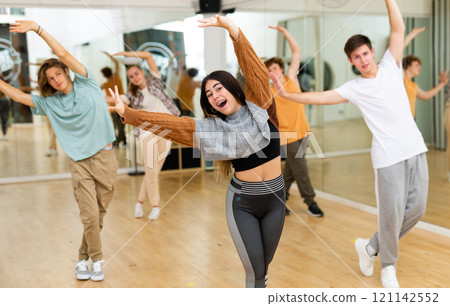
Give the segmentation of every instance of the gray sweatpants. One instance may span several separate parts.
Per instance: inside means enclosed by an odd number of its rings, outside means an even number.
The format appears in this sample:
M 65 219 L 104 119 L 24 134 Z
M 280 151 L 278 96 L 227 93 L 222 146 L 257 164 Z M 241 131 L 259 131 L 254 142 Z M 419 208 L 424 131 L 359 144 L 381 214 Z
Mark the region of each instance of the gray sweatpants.
M 377 204 L 379 212 L 378 221 L 378 232 L 374 234 L 369 244 L 380 254 L 380 259 L 382 267 L 390 265 L 395 265 L 398 258 L 398 249 L 399 239 L 415 226 L 425 212 L 428 190 L 428 168 L 425 152 L 406 160 L 385 168 L 374 169 L 375 177 L 375 188 Z

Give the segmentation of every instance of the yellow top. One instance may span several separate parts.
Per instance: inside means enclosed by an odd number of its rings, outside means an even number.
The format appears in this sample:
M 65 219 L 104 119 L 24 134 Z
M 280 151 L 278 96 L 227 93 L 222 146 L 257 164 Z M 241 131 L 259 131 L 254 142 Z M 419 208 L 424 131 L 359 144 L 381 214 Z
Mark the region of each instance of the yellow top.
M 310 130 L 305 111 L 305 107 L 303 104 L 294 102 L 287 99 L 283 98 L 276 94 L 276 89 L 272 86 L 271 88 L 275 98 L 275 102 L 279 121 L 280 143 L 282 145 L 296 141 L 305 137 Z M 293 80 L 289 80 L 286 76 L 283 85 L 287 92 L 294 92 L 301 93 L 300 89 Z
M 124 92 L 122 84 L 120 77 L 116 74 L 113 75 L 113 80 L 111 81 L 107 80 L 103 85 L 103 87 L 107 96 L 111 96 L 109 92 L 108 88 L 111 88 L 113 91 L 115 87 L 115 85 L 117 85 L 120 96 L 122 94 L 124 94 Z
M 183 110 L 189 111 L 193 111 L 194 109 L 194 103 L 193 99 L 195 92 L 195 87 L 191 86 L 191 78 L 187 75 L 185 74 L 184 73 L 179 82 L 177 91 L 177 95 L 180 100 L 180 105 Z
M 404 83 L 407 95 L 409 100 L 412 113 L 413 117 L 415 117 L 415 113 L 416 99 L 418 91 L 418 85 L 409 78 L 406 75 L 404 78 Z

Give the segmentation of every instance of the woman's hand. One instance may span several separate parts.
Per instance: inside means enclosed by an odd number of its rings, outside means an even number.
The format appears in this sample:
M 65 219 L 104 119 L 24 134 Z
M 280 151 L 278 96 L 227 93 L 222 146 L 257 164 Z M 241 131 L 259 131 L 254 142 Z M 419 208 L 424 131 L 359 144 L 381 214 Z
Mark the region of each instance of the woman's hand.
M 272 81 L 277 94 L 281 97 L 286 97 L 287 95 L 287 93 L 284 88 L 282 83 L 281 82 L 275 74 L 275 73 L 272 72 L 269 74 Z
M 225 28 L 229 33 L 231 37 L 235 40 L 237 40 L 239 35 L 239 29 L 229 17 L 219 16 L 220 15 L 215 15 L 215 16 L 198 20 L 199 24 L 199 27 L 218 27 Z
M 114 91 L 110 88 L 108 89 L 111 95 L 111 96 L 114 100 L 115 106 L 108 106 L 108 110 L 110 111 L 114 111 L 122 117 L 124 117 L 125 108 L 125 104 L 121 98 L 120 97 L 117 86 L 115 86 L 115 91 Z
M 142 59 L 146 59 L 152 57 L 151 53 L 147 51 L 122 51 L 114 54 L 111 56 L 117 56 L 121 55 L 127 57 L 137 57 Z
M 415 36 L 422 32 L 426 29 L 425 25 L 424 27 L 417 28 L 413 28 L 411 31 L 412 34 L 413 32 Z
M 10 32 L 13 33 L 25 33 L 29 31 L 33 31 L 37 32 L 40 27 L 35 21 L 27 20 L 20 20 L 13 23 L 10 26 Z
M 106 51 L 100 51 L 110 58 L 114 60 L 113 55 L 110 54 Z
M 440 85 L 441 84 L 446 84 L 448 82 L 449 78 L 447 73 L 448 72 L 444 70 L 443 72 L 442 70 L 439 76 Z
M 286 29 L 282 27 L 279 25 L 275 26 L 269 26 L 270 29 L 274 29 L 277 30 L 281 32 L 285 31 Z
M 137 57 L 134 52 L 124 51 L 120 51 L 122 52 L 118 52 L 111 55 L 112 56 L 118 56 L 133 57 Z

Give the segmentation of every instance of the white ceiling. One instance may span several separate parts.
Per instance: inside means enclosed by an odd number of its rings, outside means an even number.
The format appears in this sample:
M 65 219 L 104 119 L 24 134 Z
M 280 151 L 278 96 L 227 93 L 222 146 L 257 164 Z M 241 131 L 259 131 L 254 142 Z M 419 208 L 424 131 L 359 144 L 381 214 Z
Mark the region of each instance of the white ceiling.
M 156 14 L 158 19 L 170 19 L 169 16 L 175 14 L 175 18 L 191 16 L 200 11 L 199 6 L 200 0 L 0 0 L 0 7 L 45 8 L 77 8 L 100 9 L 139 10 L 143 13 L 148 15 L 149 22 Z M 235 8 L 238 12 L 254 12 L 295 14 L 297 15 L 308 14 L 340 13 L 386 14 L 386 9 L 384 1 L 370 0 L 366 1 L 360 0 L 221 0 L 221 8 L 224 10 Z M 426 17 L 431 13 L 431 0 L 397 0 L 398 4 L 405 16 Z M 213 2 L 218 0 L 206 0 Z
M 235 8 L 239 11 L 247 11 L 271 13 L 280 12 L 290 13 L 294 12 L 301 13 L 306 13 L 341 12 L 353 13 L 363 7 L 362 13 L 370 12 L 377 14 L 385 14 L 386 12 L 384 1 L 342 0 L 221 0 L 223 10 Z M 134 9 L 138 8 L 149 9 L 155 12 L 162 12 L 166 11 L 181 12 L 191 14 L 199 11 L 199 0 L 0 0 L 0 7 L 44 8 L 89 8 L 112 9 L 116 8 L 125 9 Z M 429 14 L 431 10 L 431 0 L 397 0 L 400 7 L 404 13 L 408 13 L 417 16 L 425 16 Z M 217 0 L 207 0 L 210 1 L 219 1 Z
M 49 7 L 53 8 L 74 7 L 106 8 L 129 7 L 137 7 L 154 8 L 160 10 L 192 10 L 193 8 L 197 9 L 199 6 L 199 0 L 0 0 L 0 6 L 13 7 Z M 244 7 L 250 5 L 252 6 L 265 3 L 268 0 L 222 0 L 222 9 L 226 9 L 240 7 Z M 218 0 L 209 0 L 213 2 Z

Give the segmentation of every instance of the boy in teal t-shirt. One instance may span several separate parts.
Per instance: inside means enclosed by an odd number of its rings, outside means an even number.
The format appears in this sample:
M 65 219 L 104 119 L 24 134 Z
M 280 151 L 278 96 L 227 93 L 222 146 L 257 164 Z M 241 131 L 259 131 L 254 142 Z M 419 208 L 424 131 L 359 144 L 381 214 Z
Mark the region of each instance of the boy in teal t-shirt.
M 73 89 L 67 94 L 60 92 L 47 97 L 32 95 L 32 99 L 35 106 L 31 111 L 37 115 L 47 115 L 51 123 L 57 137 L 64 151 L 75 161 L 83 160 L 92 156 L 102 149 L 107 145 L 115 140 L 114 130 L 109 115 L 104 98 L 99 86 L 90 72 L 86 68 L 87 77 L 76 73 L 73 82 Z
M 74 195 L 79 207 L 81 221 L 84 228 L 81 245 L 79 251 L 79 261 L 75 264 L 76 279 L 99 281 L 104 279 L 103 268 L 103 257 L 100 233 L 103 226 L 103 219 L 113 196 L 115 179 L 118 166 L 112 144 L 115 139 L 113 127 L 106 106 L 105 100 L 98 85 L 86 68 L 60 45 L 53 37 L 34 21 L 19 21 L 11 25 L 10 31 L 18 33 L 35 32 L 45 41 L 59 59 L 53 58 L 47 60 L 42 63 L 38 72 L 38 83 L 41 96 L 29 95 L 11 86 L 0 80 L 0 90 L 14 100 L 25 105 L 30 106 L 35 114 L 48 116 L 61 146 L 70 158 L 70 167 Z M 69 78 L 69 69 L 74 71 L 75 77 L 73 81 Z M 88 258 L 92 259 L 92 264 L 89 270 Z

